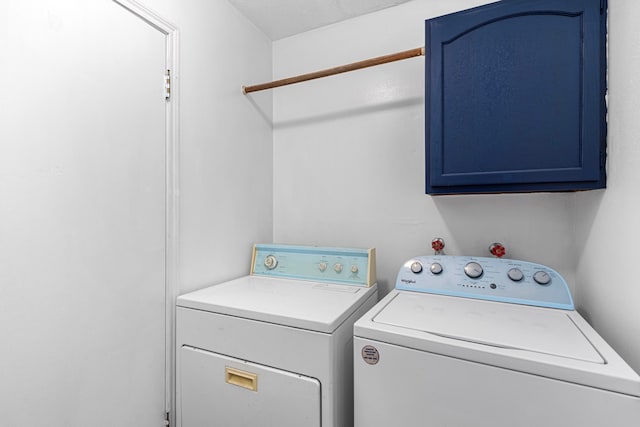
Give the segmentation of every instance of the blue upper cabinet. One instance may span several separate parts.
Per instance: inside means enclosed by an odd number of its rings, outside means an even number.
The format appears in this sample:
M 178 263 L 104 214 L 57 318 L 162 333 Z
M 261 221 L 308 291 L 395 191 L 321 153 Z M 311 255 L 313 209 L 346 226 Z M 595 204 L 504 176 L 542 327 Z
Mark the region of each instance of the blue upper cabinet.
M 550 191 L 565 191 L 604 188 L 606 181 L 605 167 L 606 149 L 606 0 L 506 0 L 426 21 L 426 175 L 427 194 L 438 194 Z

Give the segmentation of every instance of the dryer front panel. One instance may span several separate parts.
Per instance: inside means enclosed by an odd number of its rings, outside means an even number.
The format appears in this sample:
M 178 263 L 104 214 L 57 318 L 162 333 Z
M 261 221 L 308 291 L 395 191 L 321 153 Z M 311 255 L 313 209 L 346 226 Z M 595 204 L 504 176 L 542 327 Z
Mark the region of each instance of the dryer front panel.
M 181 427 L 219 426 L 232 427 L 250 426 L 307 427 L 321 427 L 321 383 L 316 379 L 218 354 L 183 345 L 180 349 L 181 355 L 181 378 L 179 386 L 181 391 Z

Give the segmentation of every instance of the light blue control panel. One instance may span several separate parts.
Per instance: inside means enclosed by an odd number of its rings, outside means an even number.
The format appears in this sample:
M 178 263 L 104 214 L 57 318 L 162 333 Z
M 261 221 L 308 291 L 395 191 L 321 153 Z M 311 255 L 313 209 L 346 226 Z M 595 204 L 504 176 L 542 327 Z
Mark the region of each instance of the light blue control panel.
M 365 286 L 370 286 L 376 282 L 376 275 L 375 248 L 361 249 L 281 245 L 271 244 L 255 244 L 253 252 L 251 274 L 256 275 L 288 278 Z
M 396 281 L 396 289 L 494 301 L 573 310 L 574 305 L 568 285 L 561 275 L 553 269 L 539 264 L 516 260 L 478 257 L 437 255 L 416 257 L 406 262 L 401 268 Z

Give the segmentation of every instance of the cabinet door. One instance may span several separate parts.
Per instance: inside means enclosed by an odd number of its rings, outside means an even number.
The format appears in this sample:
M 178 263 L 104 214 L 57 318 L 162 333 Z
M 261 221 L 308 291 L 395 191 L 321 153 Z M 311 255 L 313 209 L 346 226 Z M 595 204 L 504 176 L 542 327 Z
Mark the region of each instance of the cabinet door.
M 499 2 L 426 21 L 426 121 L 427 193 L 438 194 L 452 193 L 558 191 L 600 188 L 605 186 L 604 166 L 606 137 L 605 109 L 606 73 L 606 0 L 513 0 Z

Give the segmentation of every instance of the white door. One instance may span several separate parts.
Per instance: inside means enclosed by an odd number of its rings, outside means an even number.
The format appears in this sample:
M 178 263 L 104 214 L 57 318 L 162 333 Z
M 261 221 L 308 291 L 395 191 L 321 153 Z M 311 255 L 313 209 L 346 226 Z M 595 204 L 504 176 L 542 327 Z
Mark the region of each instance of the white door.
M 23 427 L 142 427 L 163 425 L 165 406 L 165 117 L 163 82 L 165 66 L 165 35 L 110 0 L 23 0 L 0 2 L 0 254 L 0 425 Z

